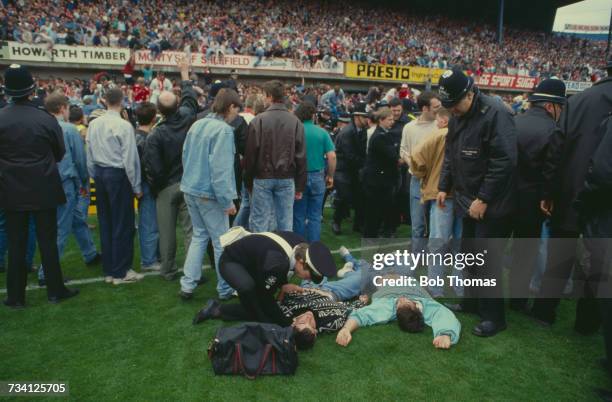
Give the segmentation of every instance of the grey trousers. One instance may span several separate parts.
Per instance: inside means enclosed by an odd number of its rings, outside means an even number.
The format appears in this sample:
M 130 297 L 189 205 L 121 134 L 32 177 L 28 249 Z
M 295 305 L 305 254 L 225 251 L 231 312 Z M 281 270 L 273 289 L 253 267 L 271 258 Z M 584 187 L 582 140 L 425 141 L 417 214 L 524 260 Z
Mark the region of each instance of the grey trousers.
M 185 251 L 189 250 L 192 234 L 192 224 L 184 198 L 183 194 L 180 190 L 180 183 L 176 183 L 167 187 L 159 193 L 156 199 L 157 218 L 159 233 L 159 247 L 161 259 L 161 266 L 160 275 L 166 279 L 171 280 L 177 277 L 178 272 L 175 260 L 176 256 L 176 226 L 178 220 L 184 233 Z

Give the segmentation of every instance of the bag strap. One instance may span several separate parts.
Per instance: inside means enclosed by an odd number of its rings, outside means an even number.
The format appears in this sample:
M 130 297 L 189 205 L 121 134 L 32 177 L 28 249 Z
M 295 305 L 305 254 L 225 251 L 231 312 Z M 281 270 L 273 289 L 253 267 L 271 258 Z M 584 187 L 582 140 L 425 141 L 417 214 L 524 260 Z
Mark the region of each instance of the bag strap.
M 272 363 L 272 369 L 273 373 L 276 373 L 276 358 L 274 350 L 271 344 L 266 344 L 263 355 L 259 363 L 259 365 L 255 373 L 256 374 L 249 374 L 246 369 L 242 357 L 242 347 L 240 343 L 236 343 L 235 346 L 234 363 L 233 370 L 234 374 L 242 373 L 248 380 L 253 380 L 260 376 L 271 353 L 273 358 Z
M 287 241 L 280 236 L 274 233 L 270 232 L 262 232 L 260 233 L 253 233 L 265 236 L 276 242 L 279 246 L 283 249 L 289 259 L 293 254 L 293 249 Z
M 235 375 L 239 372 L 245 377 L 250 380 L 256 379 L 257 374 L 253 375 L 249 374 L 244 366 L 244 363 L 242 357 L 242 347 L 240 343 L 235 344 L 234 362 L 233 371 Z

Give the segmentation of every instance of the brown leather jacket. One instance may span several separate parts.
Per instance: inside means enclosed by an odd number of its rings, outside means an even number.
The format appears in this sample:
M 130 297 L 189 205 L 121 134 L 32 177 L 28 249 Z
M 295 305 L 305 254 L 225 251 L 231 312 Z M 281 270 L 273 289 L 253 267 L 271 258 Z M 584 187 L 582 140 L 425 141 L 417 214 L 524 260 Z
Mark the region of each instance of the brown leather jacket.
M 296 192 L 304 192 L 307 178 L 306 169 L 306 153 L 303 123 L 282 104 L 272 104 L 266 111 L 256 116 L 249 125 L 244 158 L 244 177 L 247 190 L 252 191 L 254 179 L 294 179 Z

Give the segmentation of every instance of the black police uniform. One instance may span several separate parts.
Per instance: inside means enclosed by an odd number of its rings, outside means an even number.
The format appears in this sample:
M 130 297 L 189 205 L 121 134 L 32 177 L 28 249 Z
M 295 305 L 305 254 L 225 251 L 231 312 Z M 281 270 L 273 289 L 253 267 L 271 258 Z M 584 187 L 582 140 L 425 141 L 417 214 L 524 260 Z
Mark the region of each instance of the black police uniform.
M 366 162 L 364 169 L 363 180 L 365 192 L 365 223 L 363 233 L 363 238 L 374 238 L 378 237 L 380 227 L 384 222 L 383 229 L 387 235 L 392 229 L 394 224 L 391 206 L 399 175 L 399 171 L 397 167 L 398 151 L 393 137 L 389 131 L 378 126 L 370 138 Z
M 357 128 L 353 121 L 350 124 L 342 128 L 339 133 L 336 140 L 336 146 L 337 166 L 334 181 L 337 192 L 335 204 L 334 222 L 340 224 L 342 220 L 350 214 L 350 204 L 355 209 L 353 230 L 361 230 L 364 218 L 364 192 L 359 176 L 359 172 L 363 167 L 365 162 L 367 135 L 367 130 Z
M 463 225 L 462 251 L 466 253 L 481 253 L 486 249 L 488 253 L 483 266 L 475 267 L 467 273 L 474 278 L 484 277 L 496 280 L 497 286 L 466 289 L 466 297 L 463 304 L 465 309 L 479 312 L 484 322 L 491 322 L 499 329 L 505 327 L 505 319 L 501 265 L 504 246 L 499 239 L 509 237 L 511 229 L 511 215 L 515 209 L 515 203 L 517 152 L 515 124 L 511 114 L 499 100 L 482 94 L 477 88 L 473 88 L 474 96 L 471 108 L 464 116 L 451 118 L 447 137 L 444 160 L 439 183 L 439 190 L 448 193 L 452 191 L 456 205 L 464 216 Z M 472 202 L 477 198 L 488 204 L 483 220 L 474 220 L 467 213 Z M 470 239 L 479 239 L 478 243 Z
M 36 226 L 36 232 L 46 279 L 48 295 L 50 299 L 64 296 L 67 291 L 63 283 L 57 246 L 57 225 L 56 212 L 57 206 L 66 202 L 57 165 L 63 158 L 65 151 L 62 130 L 54 116 L 38 108 L 28 101 L 20 101 L 0 109 L 0 208 L 5 211 L 9 254 L 7 277 L 7 305 L 25 305 L 25 290 L 29 268 L 25 263 L 29 216 L 33 215 Z
M 407 166 L 402 165 L 399 169 L 399 173 L 398 182 L 394 194 L 391 214 L 392 232 L 395 233 L 401 222 L 401 216 L 406 217 L 410 215 L 409 204 L 410 206 L 409 189 L 409 183 L 410 183 Z M 399 153 L 404 126 L 410 122 L 410 118 L 405 114 L 403 112 L 399 119 L 395 121 L 389 131 L 393 138 L 396 145 L 399 159 Z
M 612 251 L 612 207 L 609 197 L 612 192 L 612 115 L 602 123 L 601 129 L 603 137 L 594 155 L 586 178 L 584 191 L 580 195 L 578 208 L 585 227 L 584 234 L 584 240 L 591 253 L 591 270 L 599 274 L 599 277 L 593 277 L 592 283 L 599 285 L 599 291 L 598 295 L 601 306 L 603 323 L 603 330 L 608 372 L 612 374 L 612 328 L 612 287 L 610 283 L 609 273 L 601 265 L 609 263 L 609 259 L 604 258 Z
M 559 128 L 552 134 L 543 171 L 545 180 L 543 199 L 553 200 L 554 204 L 551 220 L 551 238 L 548 249 L 547 269 L 542 280 L 539 298 L 534 302 L 533 313 L 538 319 L 551 323 L 555 321 L 556 311 L 562 292 L 574 266 L 577 240 L 584 227 L 579 223 L 579 217 L 574 205 L 578 195 L 584 188 L 584 184 L 590 160 L 602 139 L 597 130 L 612 108 L 612 77 L 607 77 L 583 92 L 569 98 L 559 120 Z M 584 289 L 586 297 L 579 300 L 576 313 L 576 330 L 588 333 L 595 331 L 599 326 L 599 317 L 597 304 L 592 297 L 588 277 Z M 591 269 L 589 276 L 594 277 L 599 274 Z
M 291 321 L 282 312 L 275 300 L 275 294 L 287 281 L 287 275 L 290 269 L 290 259 L 280 245 L 268 237 L 258 234 L 252 234 L 234 242 L 225 248 L 219 262 L 221 275 L 231 287 L 237 291 L 241 304 L 221 304 L 220 309 L 221 318 L 225 320 L 245 320 L 274 323 L 283 326 L 291 325 Z M 303 237 L 292 232 L 281 232 L 274 232 L 284 239 L 292 247 L 307 241 Z
M 542 224 L 545 218 L 540 209 L 544 179 L 542 169 L 545 159 L 549 139 L 556 127 L 556 122 L 550 114 L 542 107 L 533 104 L 524 114 L 517 115 L 514 119 L 516 127 L 518 148 L 517 205 L 517 212 L 512 222 L 513 242 L 513 259 L 510 280 L 510 293 L 512 297 L 511 306 L 518 310 L 524 310 L 526 306 L 530 280 L 537 263 Z

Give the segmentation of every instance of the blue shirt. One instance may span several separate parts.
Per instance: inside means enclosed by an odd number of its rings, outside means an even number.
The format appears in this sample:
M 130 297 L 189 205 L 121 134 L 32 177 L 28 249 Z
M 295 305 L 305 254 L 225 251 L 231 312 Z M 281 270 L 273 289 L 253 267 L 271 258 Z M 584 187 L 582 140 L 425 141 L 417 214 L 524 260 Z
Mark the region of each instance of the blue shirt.
M 225 210 L 233 206 L 233 200 L 237 198 L 234 170 L 234 162 L 235 152 L 234 133 L 232 127 L 224 121 L 222 117 L 215 114 L 211 114 L 203 119 L 196 121 L 191 127 L 187 134 L 183 147 L 182 161 L 184 170 L 180 188 L 182 192 L 198 197 L 203 197 L 216 200 Z
M 460 337 L 461 325 L 453 313 L 447 308 L 435 300 L 425 293 L 416 291 L 415 287 L 408 287 L 384 288 L 379 290 L 372 295 L 372 303 L 365 307 L 355 310 L 350 314 L 349 319 L 355 320 L 360 327 L 370 326 L 374 325 L 387 323 L 396 319 L 397 300 L 401 297 L 405 297 L 422 305 L 422 312 L 425 324 L 432 327 L 434 338 L 441 335 L 448 335 L 451 339 L 453 345 L 457 343 Z
M 64 121 L 58 118 L 58 123 L 62 129 L 66 152 L 63 158 L 58 164 L 59 173 L 62 181 L 71 180 L 77 180 L 82 188 L 86 188 L 89 180 L 87 168 L 86 156 L 83 142 L 75 125 Z

